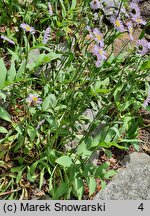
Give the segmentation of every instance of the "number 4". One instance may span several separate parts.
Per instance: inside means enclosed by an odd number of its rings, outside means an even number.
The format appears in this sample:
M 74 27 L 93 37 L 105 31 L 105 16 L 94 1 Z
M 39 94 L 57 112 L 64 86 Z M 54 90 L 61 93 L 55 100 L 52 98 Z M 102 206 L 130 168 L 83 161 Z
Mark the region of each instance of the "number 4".
M 143 211 L 144 210 L 143 203 L 141 203 L 138 208 L 139 210 Z

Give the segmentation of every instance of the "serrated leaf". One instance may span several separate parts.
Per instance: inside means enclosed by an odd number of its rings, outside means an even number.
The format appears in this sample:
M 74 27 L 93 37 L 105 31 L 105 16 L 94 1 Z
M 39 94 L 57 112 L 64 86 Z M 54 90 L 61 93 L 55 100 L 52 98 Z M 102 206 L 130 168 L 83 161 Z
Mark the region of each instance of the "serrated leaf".
M 9 113 L 2 107 L 0 107 L 0 118 L 6 121 L 11 122 L 11 119 Z
M 58 158 L 58 160 L 57 158 L 55 162 L 64 167 L 70 167 L 73 163 L 72 164 L 72 159 L 68 156 L 62 156 Z

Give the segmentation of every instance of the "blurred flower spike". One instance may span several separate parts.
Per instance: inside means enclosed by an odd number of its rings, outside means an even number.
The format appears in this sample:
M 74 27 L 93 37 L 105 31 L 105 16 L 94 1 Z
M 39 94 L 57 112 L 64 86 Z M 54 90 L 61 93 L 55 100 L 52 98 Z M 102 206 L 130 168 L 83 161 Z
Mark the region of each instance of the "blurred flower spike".
M 33 106 L 31 105 L 36 106 L 37 106 L 41 104 L 42 103 L 42 99 L 36 94 L 29 94 L 29 95 L 26 99 L 27 102 L 29 106 Z
M 44 34 L 43 40 L 43 44 L 46 44 L 48 41 L 50 37 L 50 34 L 51 30 L 49 26 L 45 31 Z
M 96 59 L 95 63 L 96 67 L 100 67 L 100 65 L 101 65 L 103 61 L 107 59 L 107 55 L 105 51 L 104 50 L 104 44 L 105 46 L 104 42 L 103 35 L 98 29 L 99 28 L 95 28 L 92 30 L 90 26 L 87 26 L 86 28 L 89 32 L 89 34 L 90 38 L 94 40 L 91 44 L 90 47 L 90 51 L 95 57 L 96 55 Z
M 11 44 L 15 45 L 15 42 L 7 37 L 3 35 L 2 34 L 1 39 L 2 39 L 9 42 Z
M 133 35 L 133 25 L 131 21 L 130 21 L 126 23 L 128 30 L 130 38 L 132 41 L 134 40 Z
M 19 26 L 26 32 L 30 32 L 31 34 L 35 34 L 35 29 L 27 24 L 23 23 Z
M 146 99 L 143 104 L 144 108 L 145 108 L 150 105 L 150 89 L 149 89 L 147 98 Z
M 54 15 L 53 14 L 52 7 L 49 1 L 48 3 L 48 8 L 50 16 Z

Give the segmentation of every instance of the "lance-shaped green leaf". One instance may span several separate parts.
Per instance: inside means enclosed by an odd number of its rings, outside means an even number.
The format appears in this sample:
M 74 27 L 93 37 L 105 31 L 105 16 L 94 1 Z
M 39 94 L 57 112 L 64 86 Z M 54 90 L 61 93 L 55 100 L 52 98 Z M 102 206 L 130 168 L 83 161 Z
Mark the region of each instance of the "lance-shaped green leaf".
M 0 88 L 2 88 L 5 82 L 7 73 L 7 70 L 4 63 L 3 59 L 1 57 L 0 62 Z
M 11 118 L 8 112 L 2 107 L 0 107 L 0 118 L 6 121 L 11 122 Z

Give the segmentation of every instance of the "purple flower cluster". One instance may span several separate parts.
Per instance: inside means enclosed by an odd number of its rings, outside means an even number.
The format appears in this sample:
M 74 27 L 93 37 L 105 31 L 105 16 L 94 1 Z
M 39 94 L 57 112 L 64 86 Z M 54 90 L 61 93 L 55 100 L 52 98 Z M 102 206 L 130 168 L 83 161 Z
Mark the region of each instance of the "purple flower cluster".
M 133 29 L 134 25 L 144 25 L 147 23 L 142 19 L 140 9 L 138 5 L 138 3 L 142 0 L 132 0 L 130 3 L 126 11 L 126 9 L 123 1 L 115 0 L 92 0 L 90 4 L 90 5 L 93 10 L 97 10 L 97 9 L 101 10 L 110 21 L 113 25 L 116 30 L 120 32 L 123 32 L 128 31 L 130 39 L 130 40 L 134 40 L 133 35 Z
M 27 24 L 25 23 L 23 23 L 19 26 L 26 32 L 30 32 L 31 34 L 35 34 L 35 29 Z
M 122 23 L 120 16 L 118 16 L 119 11 L 120 7 L 120 3 L 121 4 L 118 0 L 100 0 L 102 1 L 97 0 L 93 1 L 95 0 L 91 1 L 90 5 L 93 10 L 100 9 L 105 13 L 106 17 L 107 15 L 109 20 L 110 18 L 110 21 L 118 31 L 122 32 L 126 30 L 125 29 L 123 25 L 123 21 Z M 125 14 L 127 14 L 125 8 L 122 6 L 120 11 Z
M 33 106 L 31 105 L 37 106 L 41 104 L 42 103 L 42 99 L 36 94 L 29 94 L 27 98 L 26 99 L 27 102 L 29 106 Z
M 142 19 L 140 9 L 138 5 L 138 2 L 139 4 L 140 0 L 132 0 L 132 1 L 129 6 L 129 13 L 130 21 L 127 22 L 126 25 L 127 26 L 130 38 L 131 40 L 135 39 L 133 37 L 133 28 L 134 24 L 137 25 L 144 25 L 147 23 Z M 139 54 L 144 55 L 147 53 L 149 48 L 147 47 L 149 46 L 147 41 L 144 39 L 140 40 L 139 40 L 137 44 L 137 49 Z
M 92 49 L 91 51 L 94 56 L 96 56 L 97 59 L 95 63 L 96 67 L 99 67 L 101 65 L 102 61 L 103 61 L 107 59 L 106 54 L 106 52 L 104 50 L 104 41 L 102 33 L 96 28 L 95 27 L 92 31 L 91 29 L 88 25 L 87 29 L 89 32 L 89 34 L 90 38 L 94 40 L 94 46 L 93 44 Z
M 144 25 L 147 23 L 142 19 L 140 9 L 138 6 L 138 1 L 133 0 L 130 4 L 130 16 L 133 21 L 137 24 L 141 24 Z
M 26 32 L 30 32 L 31 34 L 35 34 L 35 29 L 29 25 L 25 23 L 23 23 L 19 26 Z M 49 26 L 45 31 L 44 34 L 43 40 L 43 44 L 46 44 L 48 42 L 50 35 L 51 30 Z M 51 17 L 53 14 L 52 7 L 49 1 L 48 4 L 48 10 Z M 14 42 L 4 36 L 1 36 L 2 39 L 6 40 L 11 43 L 14 44 Z
M 126 24 L 130 38 L 131 40 L 135 39 L 133 37 L 133 28 L 134 24 L 137 25 L 142 24 L 140 25 L 144 25 L 147 23 L 142 19 L 140 9 L 138 5 L 138 3 L 142 0 L 132 0 L 132 1 L 129 6 L 129 17 L 130 19 Z M 150 47 L 150 43 L 145 39 L 141 39 L 140 41 L 139 39 L 136 45 L 137 51 L 140 55 L 145 55 L 148 51 L 149 53 Z

